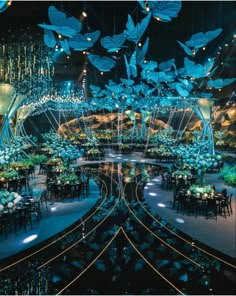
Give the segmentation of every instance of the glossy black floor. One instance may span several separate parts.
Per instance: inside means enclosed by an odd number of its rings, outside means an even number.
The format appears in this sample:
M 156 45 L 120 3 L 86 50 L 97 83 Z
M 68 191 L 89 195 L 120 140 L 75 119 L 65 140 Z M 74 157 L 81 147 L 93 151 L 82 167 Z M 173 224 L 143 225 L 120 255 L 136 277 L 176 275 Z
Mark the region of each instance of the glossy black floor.
M 0 294 L 64 294 L 68 295 L 97 294 L 116 295 L 127 294 L 146 295 L 153 294 L 168 295 L 195 294 L 210 295 L 235 294 L 235 280 L 236 271 L 235 260 L 206 246 L 182 233 L 175 227 L 169 224 L 157 215 L 148 215 L 140 203 L 148 209 L 143 197 L 143 190 L 146 183 L 151 177 L 156 176 L 167 169 L 163 166 L 140 163 L 136 163 L 135 167 L 129 162 L 127 163 L 109 163 L 93 164 L 86 166 L 87 173 L 96 173 L 98 183 L 103 193 L 94 207 L 81 219 L 60 234 L 33 248 L 9 259 L 1 262 Z

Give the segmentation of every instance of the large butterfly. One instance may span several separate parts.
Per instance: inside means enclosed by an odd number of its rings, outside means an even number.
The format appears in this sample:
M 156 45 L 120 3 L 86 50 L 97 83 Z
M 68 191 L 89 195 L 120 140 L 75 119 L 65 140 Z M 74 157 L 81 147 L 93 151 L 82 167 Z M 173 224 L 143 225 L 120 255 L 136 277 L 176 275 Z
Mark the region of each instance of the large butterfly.
M 134 51 L 130 59 L 130 61 L 129 63 L 125 54 L 124 56 L 126 68 L 126 71 L 128 79 L 130 79 L 131 76 L 136 77 L 137 77 L 137 73 L 136 60 L 136 51 Z
M 109 51 L 107 52 L 112 52 L 119 51 L 123 45 L 126 39 L 126 36 L 124 32 L 123 33 L 116 35 L 103 37 L 100 41 L 102 46 L 106 49 Z
M 199 64 L 195 64 L 194 62 L 190 60 L 186 57 L 184 60 L 184 63 L 187 75 L 196 78 L 202 78 L 210 75 L 210 72 L 214 64 L 214 59 L 208 59 L 206 63 L 203 65 Z
M 127 30 L 124 31 L 127 39 L 135 43 L 138 43 L 145 31 L 150 21 L 151 15 L 152 14 L 148 14 L 142 21 L 135 26 L 132 18 L 129 14 L 128 16 L 128 20 L 126 24 L 126 26 Z
M 91 33 L 87 33 L 83 35 L 82 34 L 78 34 L 71 38 L 70 39 L 68 42 L 70 47 L 77 51 L 82 51 L 87 49 L 93 46 L 100 36 L 100 31 L 97 30 L 97 31 Z
M 141 47 L 143 48 L 136 47 L 136 64 L 139 65 L 144 61 L 145 57 L 146 54 L 149 46 L 149 38 L 147 38 L 143 46 Z
M 134 83 L 134 81 L 130 79 L 128 79 L 120 78 L 120 80 L 124 85 L 128 86 L 132 86 Z
M 116 63 L 112 58 L 106 57 L 102 57 L 98 55 L 90 54 L 89 53 L 88 58 L 92 65 L 96 67 L 99 71 L 106 72 L 110 71 L 115 65 Z
M 211 80 L 210 80 L 207 82 L 208 86 L 213 87 L 211 88 L 219 89 L 224 87 L 225 86 L 229 85 L 234 82 L 236 81 L 236 78 L 229 78 L 223 79 L 219 78 L 221 79 Z
M 51 5 L 48 10 L 48 14 L 51 25 L 43 24 L 39 24 L 39 26 L 45 29 L 53 31 L 56 31 L 57 33 L 67 37 L 72 37 L 81 31 L 82 26 L 81 22 L 74 17 L 73 16 L 69 17 L 67 17 L 65 13 L 58 10 L 57 9 L 56 7 Z
M 170 1 L 163 0 L 149 1 L 140 0 L 138 1 L 143 10 L 144 13 L 151 13 L 151 15 L 155 18 L 160 21 L 166 22 L 170 22 L 173 18 L 177 17 L 182 5 L 180 0 Z
M 189 55 L 190 56 L 195 56 L 199 49 L 200 48 L 206 45 L 211 41 L 217 37 L 222 31 L 222 28 L 218 28 L 218 29 L 206 32 L 207 33 L 200 32 L 195 34 L 191 36 L 190 40 L 186 41 L 185 44 L 177 40 L 177 41 L 182 48 L 184 49 L 185 53 Z
M 148 71 L 151 71 L 156 69 L 158 65 L 159 64 L 155 61 L 146 61 L 146 62 L 144 61 L 140 66 L 144 69 Z

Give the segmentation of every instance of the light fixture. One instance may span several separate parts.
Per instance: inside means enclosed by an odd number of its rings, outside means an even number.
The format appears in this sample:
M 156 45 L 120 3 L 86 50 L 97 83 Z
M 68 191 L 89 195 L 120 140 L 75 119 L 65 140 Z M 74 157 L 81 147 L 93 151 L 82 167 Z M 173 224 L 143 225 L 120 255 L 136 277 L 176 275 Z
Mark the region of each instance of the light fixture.
M 37 234 L 33 234 L 35 235 L 31 235 L 23 240 L 24 245 L 26 243 L 28 243 L 36 239 L 38 236 Z
M 87 17 L 87 13 L 84 11 L 83 10 L 82 15 L 85 17 Z

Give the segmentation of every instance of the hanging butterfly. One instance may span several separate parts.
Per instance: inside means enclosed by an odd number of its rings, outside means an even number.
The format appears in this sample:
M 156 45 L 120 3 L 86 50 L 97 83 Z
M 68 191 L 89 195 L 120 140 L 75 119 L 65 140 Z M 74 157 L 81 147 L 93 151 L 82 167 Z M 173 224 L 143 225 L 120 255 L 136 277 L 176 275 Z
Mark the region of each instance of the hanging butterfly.
M 111 36 L 113 37 L 108 36 L 101 38 L 101 40 L 100 41 L 102 46 L 109 52 L 114 52 L 118 51 L 122 48 L 124 43 L 126 40 L 126 36 L 124 32 L 123 33 L 116 35 Z
M 210 80 L 207 82 L 208 86 L 216 89 L 220 89 L 231 84 L 236 81 L 236 78 L 225 78 L 227 79 L 222 79 Z
M 58 10 L 57 9 L 56 7 L 51 5 L 48 10 L 48 14 L 51 25 L 43 24 L 39 24 L 38 26 L 42 28 L 57 32 L 57 33 L 67 37 L 72 37 L 81 31 L 82 26 L 81 22 L 74 17 L 73 16 L 69 17 L 67 17 L 65 13 Z
M 182 5 L 180 0 L 170 1 L 162 0 L 150 1 L 138 0 L 138 2 L 143 9 L 144 14 L 145 13 L 150 13 L 153 17 L 159 21 L 166 22 L 170 22 L 173 18 L 177 17 L 179 12 L 181 9 Z
M 102 57 L 98 55 L 95 55 L 90 53 L 88 56 L 88 58 L 92 65 L 98 69 L 99 71 L 106 72 L 110 71 L 115 65 L 116 63 L 112 58 L 106 57 Z
M 97 30 L 97 31 L 91 33 L 87 33 L 83 35 L 82 34 L 78 34 L 71 38 L 70 39 L 68 42 L 70 47 L 77 51 L 82 51 L 87 49 L 93 46 L 100 36 L 100 31 Z
M 130 79 L 128 79 L 120 78 L 120 80 L 124 85 L 128 86 L 132 86 L 134 83 L 134 81 Z
M 121 85 L 116 84 L 114 85 L 105 85 L 106 88 L 112 92 L 117 93 L 121 93 L 123 90 L 123 86 Z
M 97 86 L 90 84 L 89 87 L 93 95 L 96 96 L 101 89 L 99 86 Z
M 175 59 L 173 58 L 164 62 L 161 62 L 159 65 L 159 69 L 162 71 L 168 71 L 173 67 L 171 66 L 175 67 Z
M 60 40 L 59 42 L 64 52 L 68 55 L 70 55 L 71 54 L 68 42 L 65 38 L 64 40 Z
M 137 73 L 136 60 L 136 52 L 135 50 L 130 59 L 130 63 L 129 64 L 126 56 L 125 54 L 124 56 L 126 68 L 126 71 L 128 79 L 130 79 L 131 76 L 136 77 L 137 77 Z
M 195 34 L 191 36 L 190 40 L 186 41 L 185 44 L 177 40 L 177 41 L 182 48 L 184 49 L 185 53 L 189 55 L 194 57 L 200 48 L 204 47 L 206 45 L 217 37 L 222 32 L 222 28 L 218 28 L 218 29 L 206 32 L 207 33 L 200 32 Z
M 151 71 L 156 69 L 158 65 L 159 64 L 155 61 L 146 61 L 145 63 L 145 61 L 140 65 L 143 69 Z
M 136 64 L 139 65 L 143 63 L 141 62 L 143 62 L 149 46 L 149 37 L 148 37 L 145 42 L 143 46 L 141 47 L 143 48 L 140 48 L 136 46 Z
M 195 64 L 194 62 L 190 60 L 186 57 L 184 60 L 184 63 L 187 75 L 196 78 L 202 78 L 210 75 L 210 72 L 214 64 L 214 59 L 210 59 L 210 57 L 204 65 L 199 64 Z
M 198 97 L 203 98 L 210 98 L 214 95 L 211 93 L 202 92 L 198 94 Z
M 9 7 L 8 2 L 7 0 L 1 0 L 0 3 L 0 13 L 4 12 L 5 10 Z
M 54 48 L 56 44 L 56 40 L 54 35 L 52 31 L 45 29 L 44 30 L 44 42 L 46 46 L 50 48 Z
M 126 24 L 126 26 L 127 30 L 124 31 L 127 39 L 132 42 L 136 43 L 140 40 L 144 33 L 150 21 L 151 15 L 152 14 L 148 14 L 142 21 L 135 26 L 132 18 L 129 14 L 128 16 L 128 20 Z

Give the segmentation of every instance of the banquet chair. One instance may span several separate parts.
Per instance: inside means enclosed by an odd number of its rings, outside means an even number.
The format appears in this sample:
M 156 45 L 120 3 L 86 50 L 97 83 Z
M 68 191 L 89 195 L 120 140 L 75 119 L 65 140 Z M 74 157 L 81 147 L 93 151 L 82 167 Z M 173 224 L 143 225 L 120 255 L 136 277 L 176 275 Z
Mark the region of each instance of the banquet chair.
M 223 214 L 226 219 L 227 214 L 226 216 L 226 209 L 229 217 L 231 212 L 232 215 L 232 207 L 231 203 L 232 195 L 229 196 L 223 197 L 223 198 L 219 204 L 220 208 L 220 213 L 224 212 L 223 213 Z
M 43 206 L 43 204 L 45 204 L 47 209 L 48 205 L 47 207 L 49 193 L 48 190 L 47 191 L 46 189 L 42 191 L 40 197 L 41 206 Z
M 206 202 L 205 211 L 205 218 L 208 219 L 210 213 L 214 213 L 213 214 L 215 218 L 216 221 L 217 219 L 217 206 L 216 199 L 214 198 L 208 198 Z
M 8 236 L 8 232 L 9 232 L 11 228 L 10 213 L 2 213 L 0 217 L 0 234 L 1 232 L 5 235 L 4 236 L 6 240 Z

